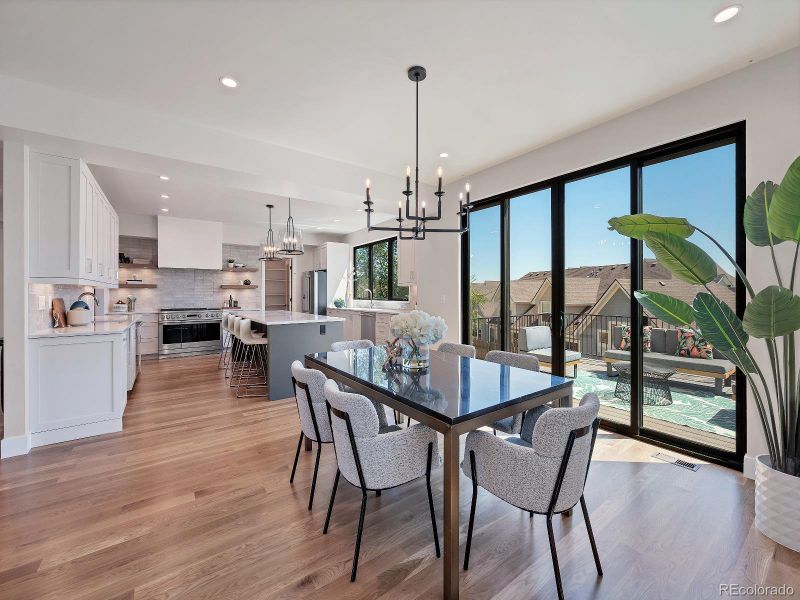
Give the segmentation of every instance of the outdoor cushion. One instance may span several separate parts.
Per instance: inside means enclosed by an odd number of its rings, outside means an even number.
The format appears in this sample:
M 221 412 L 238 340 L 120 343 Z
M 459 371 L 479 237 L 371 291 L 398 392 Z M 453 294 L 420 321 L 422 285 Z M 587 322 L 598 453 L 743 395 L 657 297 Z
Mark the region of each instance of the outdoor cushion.
M 671 329 L 665 331 L 665 345 L 663 351 L 664 354 L 673 355 L 677 355 L 677 347 L 678 337 L 677 330 Z
M 526 352 L 533 355 L 542 362 L 551 364 L 552 354 L 552 348 L 542 348 Z M 571 362 L 580 360 L 582 355 L 578 352 L 570 350 L 565 350 L 565 362 Z
M 645 364 L 652 364 L 661 367 L 669 367 L 675 369 L 685 369 L 716 374 L 723 374 L 732 370 L 735 366 L 730 362 L 723 359 L 698 359 L 686 357 L 682 357 L 660 353 L 652 352 L 647 354 L 645 360 Z M 629 351 L 613 350 L 604 351 L 604 357 L 617 360 L 630 361 L 630 355 Z
M 529 351 L 532 350 L 545 349 L 552 346 L 551 339 L 551 332 L 549 326 L 535 326 L 524 328 L 526 346 L 525 349 Z
M 651 335 L 651 351 L 656 352 L 665 353 L 666 335 L 666 330 L 659 328 L 653 328 Z

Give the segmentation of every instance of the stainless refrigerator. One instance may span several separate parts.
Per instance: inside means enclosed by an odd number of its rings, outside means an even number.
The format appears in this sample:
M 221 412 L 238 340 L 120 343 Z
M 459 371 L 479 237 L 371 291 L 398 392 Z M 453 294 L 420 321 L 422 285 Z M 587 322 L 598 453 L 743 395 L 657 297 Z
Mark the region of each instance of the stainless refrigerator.
M 307 271 L 302 274 L 301 287 L 301 302 L 302 312 L 318 315 L 327 315 L 327 273 L 324 269 L 315 271 Z

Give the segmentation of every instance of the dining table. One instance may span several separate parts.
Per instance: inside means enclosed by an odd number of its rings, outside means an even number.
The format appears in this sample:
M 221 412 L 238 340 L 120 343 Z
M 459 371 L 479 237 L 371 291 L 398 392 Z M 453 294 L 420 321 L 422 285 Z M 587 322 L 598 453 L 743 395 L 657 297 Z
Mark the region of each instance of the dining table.
M 378 346 L 370 348 L 311 354 L 305 356 L 305 367 L 319 370 L 328 377 L 433 429 L 443 435 L 443 494 L 444 500 L 443 523 L 443 598 L 450 600 L 459 598 L 459 509 L 460 457 L 459 436 L 507 417 L 549 403 L 555 406 L 570 406 L 572 399 L 572 380 L 558 376 L 432 350 L 427 369 L 409 373 L 396 365 L 385 367 L 386 353 L 385 347 Z

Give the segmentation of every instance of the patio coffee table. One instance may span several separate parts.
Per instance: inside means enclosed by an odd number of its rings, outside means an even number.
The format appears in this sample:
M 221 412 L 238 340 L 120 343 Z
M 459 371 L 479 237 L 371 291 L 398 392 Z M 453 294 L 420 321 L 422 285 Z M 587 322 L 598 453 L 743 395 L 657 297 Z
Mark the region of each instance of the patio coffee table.
M 675 374 L 674 370 L 644 363 L 643 368 L 643 404 L 657 406 L 667 406 L 673 403 L 668 379 Z M 619 374 L 614 393 L 615 397 L 630 402 L 631 398 L 631 364 L 628 360 L 612 363 L 612 366 Z

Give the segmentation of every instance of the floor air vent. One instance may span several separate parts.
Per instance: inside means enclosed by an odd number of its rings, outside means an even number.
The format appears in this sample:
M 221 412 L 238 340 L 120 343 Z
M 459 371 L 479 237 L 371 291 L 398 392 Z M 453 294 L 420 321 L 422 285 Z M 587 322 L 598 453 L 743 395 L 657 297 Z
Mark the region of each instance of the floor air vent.
M 653 457 L 663 461 L 692 471 L 696 471 L 699 469 L 699 465 L 683 460 L 671 455 L 662 452 L 658 452 L 652 455 Z

